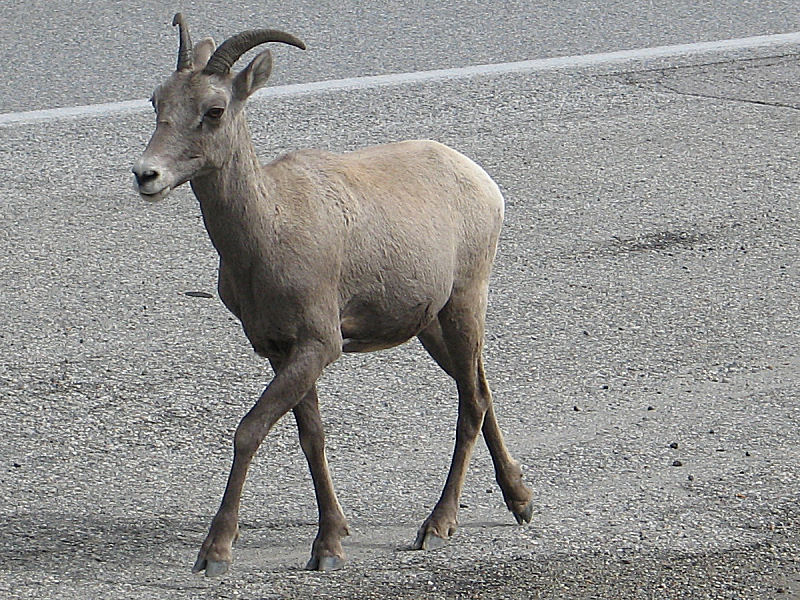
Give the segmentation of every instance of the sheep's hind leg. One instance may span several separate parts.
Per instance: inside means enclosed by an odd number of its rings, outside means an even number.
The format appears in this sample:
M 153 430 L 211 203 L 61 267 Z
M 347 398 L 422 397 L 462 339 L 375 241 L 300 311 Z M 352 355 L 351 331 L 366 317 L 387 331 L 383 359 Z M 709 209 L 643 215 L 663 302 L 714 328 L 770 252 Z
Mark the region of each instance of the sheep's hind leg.
M 412 547 L 416 549 L 428 550 L 442 546 L 456 531 L 459 500 L 470 458 L 485 415 L 489 398 L 485 396 L 478 380 L 478 362 L 482 345 L 484 304 L 479 297 L 470 294 L 452 298 L 438 315 L 441 336 L 439 340 L 436 325 L 428 326 L 429 335 L 422 334 L 419 338 L 431 353 L 446 347 L 449 359 L 441 358 L 447 365 L 446 369 L 456 381 L 459 400 L 455 446 L 448 475 L 439 500 L 430 515 L 423 523 Z
M 489 402 L 482 426 L 482 432 L 493 461 L 496 479 L 504 497 L 507 506 L 514 516 L 518 524 L 531 522 L 533 510 L 532 492 L 522 483 L 522 473 L 518 462 L 512 458 L 505 444 L 502 433 L 496 418 L 489 388 L 484 372 L 482 358 L 479 358 L 478 382 Z M 441 326 L 437 319 L 431 325 L 419 333 L 418 337 L 423 346 L 442 369 L 451 377 L 455 378 L 450 356 L 443 338 Z
M 496 480 L 502 492 L 506 505 L 515 518 L 518 524 L 528 523 L 532 520 L 533 508 L 532 491 L 522 482 L 522 471 L 518 462 L 512 458 L 504 441 L 503 435 L 496 418 L 490 392 L 484 374 L 482 358 L 479 362 L 479 382 L 489 400 L 482 428 L 482 432 L 493 462 Z

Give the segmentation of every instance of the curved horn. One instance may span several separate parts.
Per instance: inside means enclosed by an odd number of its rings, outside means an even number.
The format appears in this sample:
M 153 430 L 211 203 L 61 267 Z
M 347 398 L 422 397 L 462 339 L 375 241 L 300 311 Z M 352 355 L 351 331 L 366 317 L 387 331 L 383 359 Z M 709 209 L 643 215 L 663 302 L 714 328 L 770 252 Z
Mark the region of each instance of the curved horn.
M 179 26 L 180 43 L 178 53 L 177 70 L 180 71 L 193 69 L 193 51 L 191 39 L 183 16 L 180 12 L 175 14 L 172 22 L 173 26 Z
M 306 46 L 301 40 L 290 34 L 278 30 L 268 29 L 247 30 L 234 36 L 222 43 L 209 60 L 202 72 L 209 74 L 223 75 L 228 73 L 235 62 L 246 52 L 256 46 L 269 42 L 280 42 L 295 46 L 304 50 Z

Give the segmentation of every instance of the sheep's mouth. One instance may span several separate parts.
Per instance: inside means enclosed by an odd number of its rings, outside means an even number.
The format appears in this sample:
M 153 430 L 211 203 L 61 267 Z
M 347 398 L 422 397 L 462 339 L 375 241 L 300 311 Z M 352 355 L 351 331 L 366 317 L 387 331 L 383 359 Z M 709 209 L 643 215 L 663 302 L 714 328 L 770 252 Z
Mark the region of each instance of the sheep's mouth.
M 171 191 L 171 187 L 167 186 L 161 190 L 156 192 L 151 193 L 145 192 L 140 189 L 139 193 L 142 198 L 150 202 L 156 202 L 162 199 L 168 195 Z

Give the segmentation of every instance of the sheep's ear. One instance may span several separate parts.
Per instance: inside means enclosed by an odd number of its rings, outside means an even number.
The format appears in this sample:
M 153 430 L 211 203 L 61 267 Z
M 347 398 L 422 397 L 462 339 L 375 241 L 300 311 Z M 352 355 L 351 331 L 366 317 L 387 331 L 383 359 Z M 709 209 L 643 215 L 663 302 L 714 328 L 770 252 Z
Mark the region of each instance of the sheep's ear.
M 216 48 L 215 41 L 211 38 L 205 38 L 194 45 L 193 50 L 193 64 L 195 70 L 202 70 L 206 65 L 210 57 Z
M 256 56 L 249 65 L 235 76 L 233 83 L 233 94 L 236 99 L 240 101 L 244 101 L 254 92 L 263 86 L 269 78 L 272 68 L 272 60 L 270 50 L 266 50 Z

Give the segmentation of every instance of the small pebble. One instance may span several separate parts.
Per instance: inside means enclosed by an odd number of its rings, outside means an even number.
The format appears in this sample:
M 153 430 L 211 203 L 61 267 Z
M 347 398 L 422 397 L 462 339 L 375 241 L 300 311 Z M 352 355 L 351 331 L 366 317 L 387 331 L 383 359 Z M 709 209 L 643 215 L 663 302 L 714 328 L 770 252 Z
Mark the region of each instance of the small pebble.
M 677 467 L 679 467 L 683 466 L 683 465 L 682 461 L 678 460 L 674 460 L 672 464 L 672 466 Z
M 677 449 L 679 446 L 677 442 L 673 442 L 669 444 L 669 447 L 672 449 Z
M 213 295 L 209 293 L 200 291 L 187 291 L 183 293 L 188 297 L 206 298 L 208 299 L 213 298 Z

